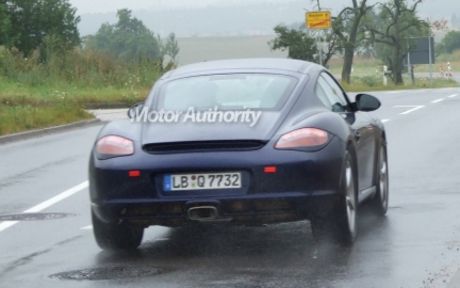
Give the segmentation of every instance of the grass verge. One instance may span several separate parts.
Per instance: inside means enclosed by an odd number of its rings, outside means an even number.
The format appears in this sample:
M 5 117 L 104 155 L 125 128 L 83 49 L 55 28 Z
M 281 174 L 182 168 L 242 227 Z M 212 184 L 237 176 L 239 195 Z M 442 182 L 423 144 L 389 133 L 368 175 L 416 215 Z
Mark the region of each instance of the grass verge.
M 128 107 L 137 102 L 143 101 L 148 93 L 149 88 L 127 87 L 115 87 L 111 86 L 101 87 L 82 87 L 57 83 L 53 85 L 23 85 L 5 80 L 0 78 L 0 135 L 4 135 L 34 129 L 50 127 L 95 118 L 92 114 L 87 113 L 84 109 L 109 108 Z
M 84 110 L 74 106 L 75 105 L 68 105 L 56 104 L 58 105 L 38 106 L 27 105 L 23 106 L 12 105 L 6 106 L 2 105 L 0 108 L 0 135 L 15 133 L 27 130 L 35 129 L 66 124 L 92 118 L 94 117 Z
M 127 81 L 118 85 L 99 85 L 91 84 L 87 85 L 63 81 L 48 81 L 35 84 L 5 79 L 0 76 L 0 135 L 65 124 L 93 118 L 85 109 L 128 107 L 133 104 L 145 100 L 151 86 L 137 81 Z M 358 92 L 430 88 L 459 87 L 458 83 L 453 80 L 441 79 L 435 79 L 432 83 L 427 79 L 417 79 L 415 85 L 407 84 L 411 82 L 406 77 L 404 85 L 397 86 L 393 84 L 383 85 L 381 77 L 376 76 L 375 69 L 367 61 L 357 61 L 356 70 L 351 84 L 344 84 L 344 88 L 348 91 Z M 339 71 L 338 67 L 333 67 L 333 71 Z
M 394 90 L 417 89 L 428 89 L 456 87 L 459 87 L 459 83 L 453 80 L 449 79 L 434 79 L 432 82 L 428 79 L 417 79 L 415 85 L 411 84 L 409 80 L 406 80 L 404 85 L 394 85 L 393 83 L 389 82 L 387 86 L 383 85 L 382 80 L 369 80 L 372 78 L 366 77 L 360 78 L 353 78 L 351 84 L 343 83 L 342 84 L 346 91 L 360 92 L 373 91 L 389 91 Z

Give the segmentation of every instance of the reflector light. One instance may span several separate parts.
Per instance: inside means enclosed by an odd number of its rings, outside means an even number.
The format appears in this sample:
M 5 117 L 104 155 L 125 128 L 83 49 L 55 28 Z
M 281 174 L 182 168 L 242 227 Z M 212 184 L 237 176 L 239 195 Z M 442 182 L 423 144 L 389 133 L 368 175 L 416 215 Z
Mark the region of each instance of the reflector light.
M 277 172 L 277 167 L 275 166 L 265 166 L 264 169 L 264 173 L 269 174 L 273 174 Z
M 129 177 L 140 177 L 141 173 L 139 170 L 132 170 L 128 172 Z
M 301 129 L 295 130 L 283 135 L 278 141 L 275 148 L 280 149 L 304 148 L 308 148 L 321 146 L 327 144 L 329 140 L 329 136 L 327 132 L 320 129 L 314 128 L 303 128 Z

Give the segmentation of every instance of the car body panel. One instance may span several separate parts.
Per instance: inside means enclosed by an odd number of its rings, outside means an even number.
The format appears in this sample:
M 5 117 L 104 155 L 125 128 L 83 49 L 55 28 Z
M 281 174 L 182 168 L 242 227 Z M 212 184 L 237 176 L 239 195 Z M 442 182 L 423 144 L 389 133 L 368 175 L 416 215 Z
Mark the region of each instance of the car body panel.
M 164 83 L 185 77 L 200 75 L 220 75 L 228 73 L 267 73 L 288 75 L 297 79 L 296 86 L 280 111 L 265 111 L 257 126 L 218 124 L 183 124 L 139 123 L 128 120 L 110 122 L 102 128 L 97 139 L 110 135 L 119 135 L 134 141 L 134 155 L 101 160 L 93 148 L 89 167 L 90 193 L 93 210 L 98 217 L 108 222 L 126 221 L 154 225 L 178 226 L 188 222 L 187 209 L 196 205 L 210 205 L 219 209 L 219 220 L 240 223 L 267 223 L 291 221 L 309 218 L 312 213 L 322 213 L 328 210 L 339 193 L 345 152 L 350 149 L 354 151 L 359 175 L 359 187 L 362 192 L 374 186 L 376 166 L 376 152 L 384 134 L 383 125 L 362 112 L 335 113 L 325 108 L 314 94 L 315 82 L 319 74 L 327 72 L 322 66 L 302 61 L 281 59 L 248 59 L 242 60 L 215 61 L 183 67 L 168 73 L 157 82 L 145 102 L 146 107 L 155 107 L 155 98 Z M 225 171 L 242 172 L 242 189 L 165 192 L 162 188 L 163 176 L 175 173 L 204 173 Z M 278 139 L 286 133 L 305 127 L 321 129 L 328 132 L 330 138 L 328 144 L 316 149 L 303 149 L 280 150 L 275 148 Z M 212 141 L 260 140 L 260 145 L 251 149 L 235 147 L 218 150 L 206 147 L 206 143 Z M 198 150 L 164 151 L 160 153 L 148 149 L 151 145 L 176 143 L 185 144 L 196 142 L 206 148 Z M 264 166 L 276 166 L 276 173 L 264 173 Z M 138 170 L 142 174 L 138 177 L 128 177 L 129 170 Z M 347 98 L 351 110 L 352 105 Z

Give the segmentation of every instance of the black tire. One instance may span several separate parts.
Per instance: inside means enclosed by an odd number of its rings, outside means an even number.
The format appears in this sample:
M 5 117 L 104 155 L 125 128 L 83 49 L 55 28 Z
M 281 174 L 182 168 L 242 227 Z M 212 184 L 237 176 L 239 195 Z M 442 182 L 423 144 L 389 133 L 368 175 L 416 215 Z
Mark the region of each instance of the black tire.
M 106 223 L 102 221 L 92 212 L 92 216 L 93 232 L 97 243 L 100 248 L 104 250 L 118 251 L 129 250 L 134 250 L 141 244 L 144 230 L 143 227 L 134 226 L 130 226 L 126 224 L 118 224 Z
M 388 167 L 387 152 L 386 145 L 382 144 L 379 151 L 377 162 L 376 177 L 375 176 L 376 182 L 376 192 L 375 196 L 371 200 L 371 204 L 373 209 L 378 215 L 383 216 L 387 213 L 389 201 L 389 188 Z
M 344 162 L 341 180 L 339 196 L 330 213 L 326 215 L 313 217 L 311 220 L 311 226 L 313 235 L 316 240 L 320 242 L 329 240 L 333 240 L 345 245 L 351 245 L 356 238 L 358 229 L 357 221 L 358 203 L 358 190 L 356 168 L 355 162 L 353 156 L 348 151 L 344 158 Z

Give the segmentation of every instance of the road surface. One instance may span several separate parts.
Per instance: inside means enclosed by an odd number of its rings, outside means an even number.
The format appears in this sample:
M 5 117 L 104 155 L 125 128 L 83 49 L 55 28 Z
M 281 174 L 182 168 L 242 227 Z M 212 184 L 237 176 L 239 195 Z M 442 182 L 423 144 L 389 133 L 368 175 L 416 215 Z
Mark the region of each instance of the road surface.
M 460 88 L 434 90 L 400 91 L 375 93 L 383 103 L 383 107 L 374 114 L 384 119 L 388 134 L 390 173 L 390 209 L 385 220 L 373 216 L 365 205 L 360 211 L 359 236 L 354 246 L 349 248 L 328 244 L 314 244 L 308 222 L 255 227 L 217 227 L 198 233 L 188 229 L 148 228 L 140 250 L 130 254 L 114 254 L 101 251 L 96 245 L 91 231 L 87 185 L 87 165 L 91 146 L 100 127 L 83 128 L 23 141 L 0 145 L 0 226 L 0 288 L 45 287 L 49 288 L 82 287 L 318 287 L 460 287 L 460 100 Z

